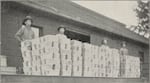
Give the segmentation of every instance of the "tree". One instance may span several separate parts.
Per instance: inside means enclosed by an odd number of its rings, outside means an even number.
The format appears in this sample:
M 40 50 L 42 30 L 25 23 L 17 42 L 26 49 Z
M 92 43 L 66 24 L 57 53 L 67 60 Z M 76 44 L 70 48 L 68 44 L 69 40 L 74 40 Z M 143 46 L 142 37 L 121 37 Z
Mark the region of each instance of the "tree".
M 132 30 L 137 33 L 141 35 L 149 37 L 147 36 L 149 36 L 149 32 L 148 32 L 150 28 L 149 23 L 150 19 L 149 18 L 149 7 L 150 1 L 146 0 L 148 1 L 144 1 L 140 0 L 138 1 L 138 5 L 136 9 L 135 8 L 136 15 L 137 13 L 138 22 L 137 26 L 131 26 L 131 30 Z

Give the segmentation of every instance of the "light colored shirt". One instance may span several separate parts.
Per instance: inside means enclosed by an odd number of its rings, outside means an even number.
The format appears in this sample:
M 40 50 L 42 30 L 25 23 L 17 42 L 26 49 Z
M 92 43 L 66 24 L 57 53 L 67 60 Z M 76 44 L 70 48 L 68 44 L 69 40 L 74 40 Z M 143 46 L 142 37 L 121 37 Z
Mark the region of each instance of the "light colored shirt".
M 29 40 L 33 39 L 34 37 L 34 33 L 31 28 L 27 28 L 27 27 L 23 25 L 18 31 L 16 34 L 16 36 L 18 36 L 22 41 Z
M 67 39 L 67 36 L 63 34 L 56 34 L 57 38 L 58 37 L 60 41 L 64 39 Z

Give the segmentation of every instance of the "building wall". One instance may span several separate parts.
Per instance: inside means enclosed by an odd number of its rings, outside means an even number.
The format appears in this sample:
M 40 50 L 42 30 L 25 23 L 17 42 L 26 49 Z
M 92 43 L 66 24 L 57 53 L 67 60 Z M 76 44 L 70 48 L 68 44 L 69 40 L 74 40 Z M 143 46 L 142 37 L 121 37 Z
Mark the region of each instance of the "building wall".
M 0 27 L 0 55 L 1 53 L 1 26 Z M 0 3 L 0 11 L 1 9 L 1 1 Z M 0 14 L 0 20 L 1 18 L 1 12 Z M 1 21 L 0 24 L 1 25 Z
M 28 16 L 28 14 L 32 16 L 34 22 L 33 24 L 35 25 L 43 28 L 43 35 L 53 34 L 51 35 L 57 34 L 57 27 L 62 24 L 66 25 L 70 28 L 66 28 L 69 30 L 87 35 L 88 35 L 91 37 L 91 41 L 90 42 L 95 45 L 101 45 L 101 42 L 105 36 L 109 40 L 108 45 L 111 47 L 119 49 L 122 41 L 125 40 L 128 42 L 127 47 L 129 50 L 129 54 L 134 56 L 138 56 L 138 52 L 141 51 L 143 51 L 145 55 L 144 69 L 144 75 L 147 76 L 148 76 L 148 46 L 138 43 L 134 41 L 129 40 L 107 32 L 101 30 L 97 30 L 91 29 L 87 26 L 83 26 L 77 25 L 68 21 L 64 21 L 59 19 L 54 19 L 54 17 L 50 15 L 47 16 L 39 13 L 41 11 L 32 11 L 28 12 L 17 8 L 13 8 L 9 6 L 5 6 L 5 5 L 6 4 L 1 4 L 4 5 L 2 8 L 2 22 L 1 20 L 2 26 L 2 55 L 6 55 L 8 60 L 8 66 L 20 66 L 21 64 L 21 53 L 19 45 L 19 43 L 14 37 L 15 34 L 21 26 L 22 21 L 27 14 Z

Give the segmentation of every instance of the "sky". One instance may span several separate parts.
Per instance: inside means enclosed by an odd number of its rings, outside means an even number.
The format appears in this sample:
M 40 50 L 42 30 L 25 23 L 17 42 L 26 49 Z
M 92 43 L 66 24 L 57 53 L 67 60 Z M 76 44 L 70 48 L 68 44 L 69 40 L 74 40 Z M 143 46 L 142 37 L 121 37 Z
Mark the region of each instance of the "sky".
M 137 2 L 135 1 L 95 1 L 97 0 L 93 1 L 81 1 L 77 0 L 79 1 L 72 1 L 82 6 L 92 10 L 98 13 L 103 14 L 103 15 L 115 20 L 120 22 L 126 25 L 127 26 L 133 25 L 137 25 L 137 19 L 136 14 L 134 10 L 137 6 Z

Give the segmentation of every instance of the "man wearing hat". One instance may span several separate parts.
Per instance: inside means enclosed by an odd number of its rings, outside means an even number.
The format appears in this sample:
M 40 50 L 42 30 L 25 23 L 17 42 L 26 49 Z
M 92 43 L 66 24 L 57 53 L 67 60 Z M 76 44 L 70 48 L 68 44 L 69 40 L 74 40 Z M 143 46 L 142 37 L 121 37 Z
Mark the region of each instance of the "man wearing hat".
M 20 46 L 21 46 L 21 42 L 25 41 L 28 43 L 29 43 L 28 48 L 30 51 L 32 49 L 31 46 L 32 45 L 31 42 L 28 41 L 28 42 L 25 40 L 29 40 L 34 39 L 35 35 L 34 37 L 34 33 L 32 29 L 31 28 L 33 22 L 31 16 L 25 16 L 27 17 L 23 20 L 22 25 L 22 26 L 15 35 L 15 38 L 20 42 Z M 17 73 L 18 73 L 22 74 L 23 72 L 23 66 L 22 68 L 23 64 L 20 65 L 22 66 L 17 67 Z M 23 60 L 23 58 L 21 61 L 22 64 Z
M 60 40 L 68 37 L 65 35 L 66 27 L 65 25 L 60 25 L 57 30 L 58 30 L 58 34 L 56 34 L 56 37 L 57 35 Z
M 31 26 L 33 22 L 32 18 L 30 17 L 32 16 L 26 16 L 26 17 L 23 21 L 22 26 L 15 35 L 15 37 L 16 37 L 18 41 L 22 42 L 22 41 L 34 39 L 34 33 L 31 28 Z

